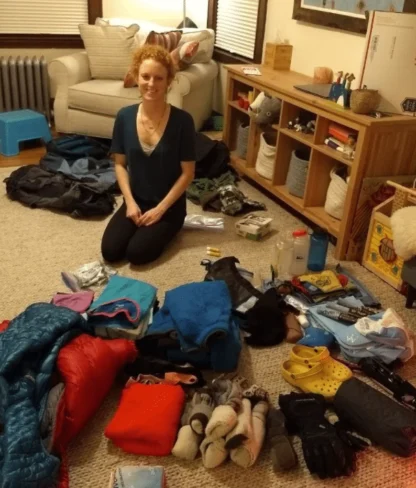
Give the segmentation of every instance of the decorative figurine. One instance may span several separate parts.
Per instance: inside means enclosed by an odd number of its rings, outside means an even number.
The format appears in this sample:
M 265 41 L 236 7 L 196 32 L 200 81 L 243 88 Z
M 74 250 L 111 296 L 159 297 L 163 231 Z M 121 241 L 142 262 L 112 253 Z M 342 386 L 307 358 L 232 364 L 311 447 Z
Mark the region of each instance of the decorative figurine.
M 254 119 L 254 122 L 259 125 L 270 125 L 279 121 L 281 106 L 281 100 L 277 98 L 269 96 L 262 91 L 250 106 L 248 111 L 250 116 Z M 259 104 L 257 99 L 261 102 Z
M 316 129 L 316 122 L 315 120 L 311 120 L 306 124 L 304 132 L 307 134 L 314 134 Z

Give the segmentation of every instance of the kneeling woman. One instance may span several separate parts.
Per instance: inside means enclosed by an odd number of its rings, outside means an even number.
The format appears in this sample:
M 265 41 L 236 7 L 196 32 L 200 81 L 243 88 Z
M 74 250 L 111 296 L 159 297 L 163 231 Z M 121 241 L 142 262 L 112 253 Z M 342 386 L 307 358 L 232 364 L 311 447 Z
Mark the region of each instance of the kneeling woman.
M 167 103 L 166 98 L 168 90 L 175 74 L 174 66 L 168 52 L 159 46 L 144 46 L 136 51 L 133 58 L 131 74 L 137 81 L 142 98 L 142 103 L 122 108 L 117 115 L 114 128 L 111 151 L 115 156 L 115 168 L 117 180 L 125 201 L 111 219 L 104 233 L 102 241 L 102 255 L 106 261 L 115 262 L 125 258 L 133 264 L 142 264 L 150 262 L 158 258 L 165 247 L 182 228 L 186 212 L 186 198 L 185 191 L 194 178 L 195 162 L 195 129 L 192 117 L 186 112 Z

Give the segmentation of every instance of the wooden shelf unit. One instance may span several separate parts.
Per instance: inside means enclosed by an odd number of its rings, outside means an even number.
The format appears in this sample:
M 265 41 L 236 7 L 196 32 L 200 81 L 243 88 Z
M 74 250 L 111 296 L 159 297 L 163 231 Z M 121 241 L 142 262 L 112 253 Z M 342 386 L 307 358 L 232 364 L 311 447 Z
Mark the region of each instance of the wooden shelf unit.
M 259 65 L 261 76 L 245 75 L 242 70 L 247 65 L 227 65 L 227 82 L 223 138 L 230 149 L 232 163 L 239 173 L 254 181 L 308 219 L 338 239 L 334 256 L 341 260 L 361 260 L 365 236 L 360 236 L 361 242 L 353 241 L 350 234 L 356 213 L 363 178 L 370 177 L 409 175 L 416 174 L 416 118 L 405 116 L 394 116 L 378 119 L 353 113 L 332 102 L 295 89 L 294 85 L 313 83 L 311 78 L 291 71 L 278 71 Z M 270 127 L 277 132 L 276 157 L 272 180 L 268 180 L 257 173 L 255 167 L 262 129 L 253 122 L 247 111 L 238 106 L 238 92 L 253 90 L 255 97 L 262 91 L 283 100 L 279 122 Z M 326 213 L 324 207 L 331 169 L 340 165 L 345 165 L 350 176 L 342 220 L 337 220 Z M 309 148 L 311 152 L 305 194 L 300 198 L 290 194 L 285 184 L 292 151 L 302 147 Z M 344 158 L 342 154 L 324 144 L 331 121 L 356 132 L 358 136 L 355 158 L 351 161 Z M 315 134 L 304 134 L 288 129 L 288 122 L 305 110 L 317 118 Z M 237 129 L 240 124 L 250 124 L 249 142 L 246 161 L 235 156 Z

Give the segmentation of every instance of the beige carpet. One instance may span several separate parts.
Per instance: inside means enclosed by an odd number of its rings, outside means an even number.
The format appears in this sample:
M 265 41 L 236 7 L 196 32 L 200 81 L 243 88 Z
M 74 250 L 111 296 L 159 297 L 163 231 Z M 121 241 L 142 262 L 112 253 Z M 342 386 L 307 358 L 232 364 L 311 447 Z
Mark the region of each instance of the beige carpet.
M 94 419 L 73 444 L 69 453 L 71 488 L 106 488 L 111 469 L 119 465 L 134 464 L 163 465 L 166 469 L 169 488 L 236 488 L 247 487 L 270 488 L 354 487 L 367 488 L 415 488 L 415 460 L 406 460 L 391 456 L 380 449 L 372 448 L 364 454 L 360 455 L 358 469 L 354 477 L 324 482 L 311 477 L 302 461 L 295 471 L 279 476 L 272 472 L 268 449 L 264 449 L 256 465 L 248 470 L 242 470 L 230 462 L 210 472 L 204 469 L 200 460 L 191 463 L 181 462 L 172 456 L 165 458 L 139 457 L 128 455 L 111 445 L 103 435 L 103 430 L 116 409 L 120 388 L 115 386 Z M 16 202 L 9 202 L 2 189 L 0 199 L 0 319 L 12 318 L 30 304 L 37 301 L 49 301 L 55 292 L 65 290 L 60 277 L 60 270 L 74 270 L 83 264 L 100 258 L 100 240 L 107 220 L 82 221 L 46 210 L 31 210 Z M 249 196 L 267 203 L 267 214 L 274 218 L 275 233 L 259 244 L 239 237 L 233 232 L 234 218 L 225 217 L 226 229 L 223 233 L 200 231 L 183 231 L 159 262 L 138 269 L 123 263 L 118 269 L 120 274 L 148 281 L 158 287 L 161 300 L 165 291 L 178 285 L 203 279 L 204 270 L 199 263 L 204 258 L 206 245 L 219 247 L 224 255 L 236 255 L 243 265 L 260 275 L 268 272 L 277 230 L 295 227 L 299 222 L 275 203 L 244 181 L 239 187 Z M 279 365 L 288 356 L 289 346 L 284 345 L 264 350 L 245 349 L 241 357 L 239 372 L 266 388 L 274 401 L 279 393 L 292 390 L 279 375 Z M 404 309 L 404 297 L 359 265 L 353 263 L 346 266 L 380 298 L 384 307 L 394 306 L 411 327 L 416 331 L 416 312 Z M 415 362 L 406 366 L 405 375 L 416 379 Z M 1 181 L 12 170 L 3 168 L 0 172 Z M 189 204 L 188 213 L 198 213 L 199 208 Z M 296 442 L 296 449 L 300 455 L 300 446 Z M 329 263 L 336 264 L 331 257 Z

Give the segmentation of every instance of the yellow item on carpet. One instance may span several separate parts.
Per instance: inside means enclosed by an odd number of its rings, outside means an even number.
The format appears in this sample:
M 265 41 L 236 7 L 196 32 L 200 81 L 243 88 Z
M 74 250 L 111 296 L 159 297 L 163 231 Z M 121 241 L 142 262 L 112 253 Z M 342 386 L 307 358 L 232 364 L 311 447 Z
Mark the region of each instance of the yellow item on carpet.
M 290 356 L 291 361 L 297 362 L 306 365 L 314 365 L 318 363 L 321 364 L 326 375 L 337 381 L 344 382 L 353 376 L 352 372 L 348 367 L 331 357 L 329 350 L 325 347 L 321 346 L 312 348 L 307 346 L 297 345 L 292 348 Z
M 283 362 L 281 370 L 283 378 L 289 383 L 307 393 L 311 393 L 323 395 L 328 400 L 332 400 L 343 381 L 333 379 L 330 375 L 325 372 L 322 364 L 318 362 L 313 365 L 308 365 L 290 360 Z
M 302 275 L 298 277 L 301 282 L 306 282 L 310 283 L 322 291 L 327 293 L 343 289 L 343 287 L 338 278 L 335 272 L 331 270 L 326 270 L 319 273 L 314 273 L 310 274 Z

